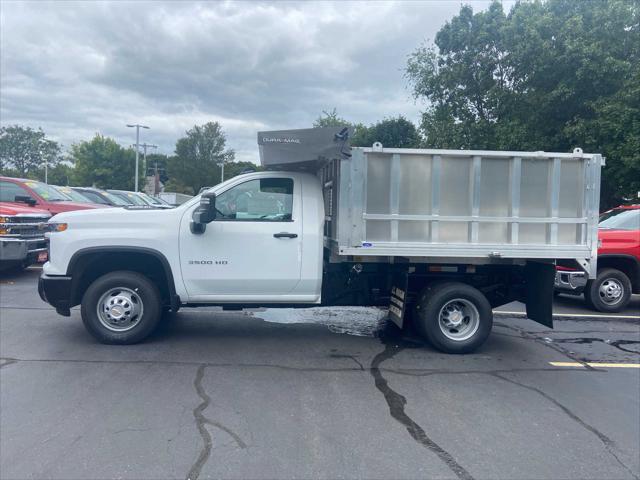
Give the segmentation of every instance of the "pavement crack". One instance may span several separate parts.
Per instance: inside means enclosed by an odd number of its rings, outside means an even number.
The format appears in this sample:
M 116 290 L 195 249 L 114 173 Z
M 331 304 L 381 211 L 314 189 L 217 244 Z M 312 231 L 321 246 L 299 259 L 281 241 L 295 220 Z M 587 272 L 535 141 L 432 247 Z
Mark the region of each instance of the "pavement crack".
M 217 422 L 212 421 L 206 418 L 206 423 L 215 427 L 225 432 L 232 437 L 238 446 L 243 449 L 247 448 L 247 445 L 237 434 L 227 427 Z
M 610 340 L 594 337 L 580 337 L 576 338 L 554 338 L 551 340 L 555 343 L 580 344 L 591 344 L 597 342 L 612 346 L 624 352 L 635 354 L 639 354 L 640 351 L 627 348 L 625 348 L 625 345 L 640 345 L 640 341 L 632 340 Z
M 197 370 L 194 385 L 197 395 L 201 398 L 202 402 L 193 409 L 193 415 L 195 419 L 197 428 L 202 438 L 204 445 L 196 461 L 192 466 L 189 471 L 186 478 L 188 480 L 196 480 L 200 475 L 202 468 L 209 458 L 212 446 L 212 438 L 205 426 L 207 422 L 207 418 L 203 415 L 203 411 L 209 406 L 211 400 L 204 390 L 202 384 L 202 380 L 204 376 L 206 365 L 200 365 Z
M 228 363 L 185 361 L 149 360 L 108 360 L 86 359 L 66 359 L 44 358 L 18 359 L 3 357 L 0 360 L 12 360 L 21 362 L 38 363 L 84 363 L 88 364 L 123 365 L 154 365 L 177 366 L 202 366 L 216 368 L 265 368 L 304 372 L 324 372 L 328 373 L 337 372 L 360 372 L 362 369 L 355 367 L 301 367 L 290 365 L 259 363 Z
M 585 361 L 580 358 L 576 355 L 560 346 L 546 341 L 538 336 L 518 327 L 499 322 L 494 324 L 518 333 L 523 339 L 533 340 L 534 342 L 547 347 L 582 365 L 586 370 L 595 370 L 595 368 L 591 366 Z
M 124 428 L 126 429 L 122 429 L 111 432 L 114 435 L 127 432 L 147 432 L 153 430 L 150 428 Z
M 552 403 L 560 409 L 570 418 L 588 431 L 595 435 L 604 445 L 606 450 L 611 454 L 618 464 L 632 476 L 636 480 L 640 480 L 640 477 L 636 474 L 619 458 L 614 441 L 606 435 L 593 426 L 587 423 L 576 414 L 563 404 L 544 391 L 534 386 L 528 385 L 504 376 L 499 373 L 493 372 L 488 373 L 488 374 L 504 381 L 534 392 L 540 395 Z
M 357 358 L 355 355 L 343 354 L 338 354 L 334 353 L 329 355 L 330 358 L 346 358 L 350 359 L 356 363 L 361 371 L 364 371 L 365 369 L 363 365 Z
M 202 384 L 207 364 L 199 364 L 194 381 L 194 389 L 202 401 L 194 408 L 193 413 L 197 428 L 203 440 L 203 447 L 195 462 L 190 469 L 186 477 L 187 480 L 195 480 L 199 478 L 202 469 L 207 462 L 210 456 L 213 444 L 213 440 L 211 435 L 205 425 L 211 425 L 223 431 L 233 438 L 239 447 L 243 449 L 247 448 L 246 444 L 237 434 L 227 427 L 218 422 L 212 421 L 203 414 L 211 403 L 211 399 L 204 389 Z
M 460 480 L 473 480 L 472 475 L 458 463 L 449 452 L 445 450 L 428 436 L 422 427 L 404 412 L 407 401 L 405 397 L 391 388 L 387 380 L 383 375 L 380 366 L 381 363 L 391 358 L 404 349 L 402 347 L 393 345 L 388 343 L 383 351 L 377 354 L 372 361 L 369 370 L 374 379 L 376 388 L 382 393 L 389 408 L 390 413 L 393 418 L 405 427 L 407 431 L 415 441 L 437 455 L 456 475 Z
M 13 358 L 0 358 L 0 368 L 6 367 L 7 366 L 18 362 L 20 360 Z

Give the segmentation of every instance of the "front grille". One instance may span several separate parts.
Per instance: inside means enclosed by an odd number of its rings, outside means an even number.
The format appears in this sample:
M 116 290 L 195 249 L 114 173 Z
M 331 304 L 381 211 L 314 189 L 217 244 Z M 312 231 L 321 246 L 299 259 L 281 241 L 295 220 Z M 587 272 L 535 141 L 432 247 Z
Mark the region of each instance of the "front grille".
M 47 221 L 49 217 L 25 216 L 14 216 L 10 217 L 2 217 L 6 220 L 0 224 L 0 237 L 5 238 L 23 238 L 27 239 L 32 238 L 43 237 L 47 227 Z

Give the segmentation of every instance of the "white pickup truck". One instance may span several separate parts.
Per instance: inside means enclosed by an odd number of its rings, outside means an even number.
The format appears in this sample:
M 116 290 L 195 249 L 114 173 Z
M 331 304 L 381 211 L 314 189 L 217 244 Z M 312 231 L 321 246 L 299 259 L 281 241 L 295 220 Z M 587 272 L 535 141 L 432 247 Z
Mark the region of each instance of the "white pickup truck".
M 71 307 L 81 304 L 81 317 L 87 329 L 101 342 L 127 344 L 142 341 L 153 331 L 164 311 L 206 305 L 235 309 L 247 307 L 305 307 L 321 305 L 387 306 L 394 321 L 401 327 L 410 319 L 435 347 L 448 353 L 466 353 L 480 346 L 492 330 L 492 308 L 516 300 L 525 301 L 529 318 L 552 327 L 552 300 L 556 262 L 583 269 L 591 277 L 596 272 L 597 222 L 601 155 L 575 152 L 566 153 L 386 149 L 377 144 L 370 148 L 348 148 L 348 131 L 337 129 L 311 129 L 258 133 L 263 171 L 241 175 L 219 184 L 175 209 L 159 210 L 117 208 L 63 213 L 51 218 L 50 254 L 39 283 L 39 294 L 62 315 L 69 315 Z

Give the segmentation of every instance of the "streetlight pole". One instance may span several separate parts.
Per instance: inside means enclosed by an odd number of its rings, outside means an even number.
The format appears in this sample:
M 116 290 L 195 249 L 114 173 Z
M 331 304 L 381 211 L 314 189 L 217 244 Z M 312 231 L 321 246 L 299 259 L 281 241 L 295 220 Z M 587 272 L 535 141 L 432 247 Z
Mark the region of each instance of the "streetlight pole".
M 135 174 L 135 191 L 138 192 L 138 175 L 139 155 L 139 132 L 140 128 L 149 129 L 149 127 L 144 125 L 138 124 L 127 124 L 127 127 L 132 128 L 136 127 L 136 151 Z

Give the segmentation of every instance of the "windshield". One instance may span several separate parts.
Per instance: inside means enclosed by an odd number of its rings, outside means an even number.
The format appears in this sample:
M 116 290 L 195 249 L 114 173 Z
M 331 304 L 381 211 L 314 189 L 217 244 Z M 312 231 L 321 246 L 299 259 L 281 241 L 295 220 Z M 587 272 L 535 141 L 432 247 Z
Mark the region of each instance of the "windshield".
M 143 199 L 147 200 L 150 204 L 157 205 L 163 205 L 163 204 L 160 200 L 145 193 L 140 193 L 139 195 L 143 197 Z
M 640 230 L 640 209 L 615 209 L 601 215 L 600 217 L 599 228 L 623 230 Z
M 124 206 L 129 205 L 129 203 L 119 196 L 109 192 L 105 191 L 102 192 L 102 196 L 103 195 L 107 198 L 114 204 L 118 206 Z
M 50 186 L 54 188 L 63 195 L 69 197 L 72 201 L 76 202 L 87 203 L 87 199 L 81 194 L 69 187 L 59 186 Z
M 125 201 L 127 205 L 131 205 L 144 206 L 148 204 L 133 192 L 119 191 L 108 192 L 117 196 Z
M 24 184 L 37 193 L 41 197 L 47 201 L 53 201 L 51 202 L 62 201 L 71 201 L 71 198 L 60 192 L 53 187 L 41 182 L 33 181 L 28 181 Z
M 145 205 L 147 205 L 154 206 L 154 202 L 150 199 L 143 193 L 141 192 L 137 192 L 137 197 L 143 201 Z

